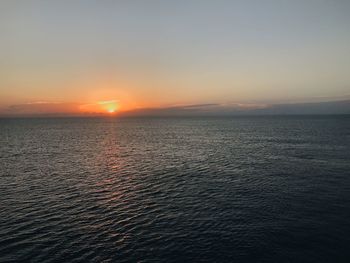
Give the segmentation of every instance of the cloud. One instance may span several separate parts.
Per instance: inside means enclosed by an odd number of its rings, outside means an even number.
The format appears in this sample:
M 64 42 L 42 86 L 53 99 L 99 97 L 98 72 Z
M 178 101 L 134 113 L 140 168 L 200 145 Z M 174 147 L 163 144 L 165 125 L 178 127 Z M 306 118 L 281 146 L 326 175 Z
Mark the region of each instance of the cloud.
M 30 102 L 19 104 L 11 105 L 7 107 L 0 110 L 0 116 L 6 117 L 17 116 L 15 117 L 44 116 L 91 116 L 102 115 L 108 113 L 115 112 L 119 108 L 118 100 L 110 100 L 106 101 L 100 101 L 93 103 L 82 103 L 72 102 L 68 103 L 62 102 L 38 101 Z
M 70 103 L 54 102 L 38 101 L 33 102 L 29 102 L 21 104 L 12 105 L 5 108 L 0 111 L 0 114 L 4 116 L 21 116 L 52 115 L 66 115 L 77 114 L 79 111 L 79 103 Z
M 224 104 L 214 103 L 209 103 L 205 104 L 196 104 L 175 106 L 158 108 L 147 108 L 128 111 L 120 114 L 122 116 L 194 116 L 217 115 L 223 115 L 236 114 L 242 111 L 262 109 L 270 106 L 269 105 L 263 104 L 253 104 L 245 103 L 247 104 L 237 103 L 228 103 Z
M 119 100 L 109 100 L 107 101 L 99 101 L 98 104 L 102 105 L 106 104 L 119 103 Z
M 121 113 L 120 116 L 199 116 L 224 116 L 247 115 L 272 115 L 295 114 L 350 114 L 350 100 L 344 100 L 342 101 L 321 102 L 301 103 L 277 104 L 266 104 L 248 103 L 244 104 L 240 103 L 212 104 L 205 104 L 177 106 L 164 108 L 156 108 L 140 109 Z
M 122 117 L 151 116 L 217 116 L 252 115 L 270 115 L 293 114 L 350 114 L 350 100 L 344 100 L 342 101 L 316 102 L 304 103 L 272 104 L 242 103 L 227 103 L 223 104 L 213 103 L 200 104 L 180 105 L 168 107 L 150 108 L 145 108 L 117 113 Z M 117 108 L 118 100 L 105 101 L 88 104 L 38 101 L 14 105 L 8 107 L 0 110 L 0 116 L 11 117 L 44 116 L 100 116 L 105 115 L 108 110 Z

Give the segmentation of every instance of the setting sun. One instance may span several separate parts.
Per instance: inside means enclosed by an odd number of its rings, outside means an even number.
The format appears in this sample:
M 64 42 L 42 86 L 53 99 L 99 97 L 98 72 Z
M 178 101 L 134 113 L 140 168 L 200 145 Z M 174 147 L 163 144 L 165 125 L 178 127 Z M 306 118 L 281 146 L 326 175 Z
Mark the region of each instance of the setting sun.
M 109 100 L 105 101 L 99 101 L 94 103 L 84 104 L 80 106 L 80 111 L 85 113 L 94 114 L 111 114 L 116 113 L 119 109 L 120 108 L 119 101 L 117 100 Z
M 117 111 L 118 107 L 118 101 L 116 100 L 111 100 L 107 101 L 99 101 L 98 103 L 104 112 L 113 113 L 115 113 Z

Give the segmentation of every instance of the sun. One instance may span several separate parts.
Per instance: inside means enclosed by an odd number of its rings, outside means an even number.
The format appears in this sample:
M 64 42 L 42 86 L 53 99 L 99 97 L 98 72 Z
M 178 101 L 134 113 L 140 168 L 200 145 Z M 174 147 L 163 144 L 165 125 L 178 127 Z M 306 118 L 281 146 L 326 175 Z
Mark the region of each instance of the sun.
M 98 101 L 93 103 L 85 104 L 80 106 L 81 111 L 89 113 L 93 113 L 107 115 L 113 115 L 117 113 L 120 109 L 120 107 L 119 100 L 107 100 L 103 101 Z
M 119 108 L 119 104 L 117 100 L 110 100 L 106 101 L 99 101 L 98 104 L 100 105 L 100 109 L 104 112 L 111 114 L 115 113 L 118 109 Z

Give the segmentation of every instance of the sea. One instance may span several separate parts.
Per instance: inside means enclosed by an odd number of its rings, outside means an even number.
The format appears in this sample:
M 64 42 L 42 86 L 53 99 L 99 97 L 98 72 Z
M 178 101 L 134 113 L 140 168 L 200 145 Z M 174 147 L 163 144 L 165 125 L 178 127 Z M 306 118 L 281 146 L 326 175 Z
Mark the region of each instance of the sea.
M 42 118 L 0 119 L 0 262 L 318 262 L 350 262 L 350 115 L 338 116 L 267 116 L 221 117 L 65 118 Z

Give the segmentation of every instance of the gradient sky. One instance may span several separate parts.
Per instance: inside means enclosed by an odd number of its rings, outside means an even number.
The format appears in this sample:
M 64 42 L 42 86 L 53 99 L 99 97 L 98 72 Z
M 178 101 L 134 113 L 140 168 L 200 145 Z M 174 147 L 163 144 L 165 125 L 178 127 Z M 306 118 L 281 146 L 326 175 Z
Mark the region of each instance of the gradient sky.
M 70 111 L 89 108 L 94 111 L 96 105 L 106 105 L 113 100 L 122 111 L 136 108 L 208 103 L 276 103 L 330 100 L 350 96 L 350 0 L 326 0 L 204 1 L 151 1 L 31 1 L 1 0 L 0 5 L 0 108 L 8 111 L 12 109 L 35 110 L 41 105 L 40 111 Z

